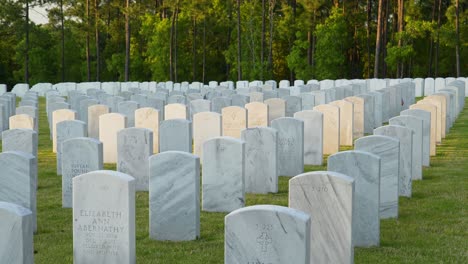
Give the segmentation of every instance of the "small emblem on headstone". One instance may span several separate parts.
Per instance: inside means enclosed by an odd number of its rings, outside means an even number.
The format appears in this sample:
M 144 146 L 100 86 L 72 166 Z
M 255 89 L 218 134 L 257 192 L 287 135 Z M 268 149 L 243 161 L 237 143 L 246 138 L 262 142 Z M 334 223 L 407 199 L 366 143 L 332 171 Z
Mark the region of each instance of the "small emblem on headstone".
M 263 252 L 267 252 L 267 246 L 272 243 L 272 239 L 271 238 L 266 232 L 262 232 L 262 233 L 257 239 L 257 244 L 258 242 L 261 246 L 261 251 Z

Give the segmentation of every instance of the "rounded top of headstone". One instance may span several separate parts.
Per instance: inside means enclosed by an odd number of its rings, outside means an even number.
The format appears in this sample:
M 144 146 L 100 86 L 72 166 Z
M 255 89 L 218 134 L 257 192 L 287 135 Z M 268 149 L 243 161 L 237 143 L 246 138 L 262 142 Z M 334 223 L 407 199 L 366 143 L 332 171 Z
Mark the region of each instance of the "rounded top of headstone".
M 120 172 L 108 170 L 96 170 L 98 171 L 87 172 L 89 173 L 82 174 L 73 178 L 73 182 L 82 180 L 83 179 L 91 178 L 92 179 L 98 177 L 108 177 L 116 179 L 119 179 L 120 181 L 131 182 L 135 180 L 135 178 L 127 174 Z
M 346 151 L 341 151 L 331 155 L 328 158 L 329 160 L 335 158 L 337 158 L 341 156 L 347 156 L 351 155 L 356 156 L 365 156 L 376 160 L 380 160 L 381 159 L 380 156 L 374 154 L 366 151 L 358 150 L 348 150 Z
M 292 208 L 282 206 L 274 205 L 254 205 L 252 206 L 244 207 L 236 210 L 232 212 L 225 216 L 225 219 L 241 214 L 249 213 L 262 212 L 271 212 L 277 214 L 278 217 L 280 217 L 279 214 L 282 215 L 289 215 L 301 220 L 305 222 L 309 221 L 310 217 L 310 215 L 300 210 Z
M 26 208 L 16 204 L 7 202 L 0 201 L 0 210 L 3 211 L 10 213 L 8 214 L 13 214 L 19 216 L 21 216 L 32 215 L 32 211 Z
M 314 171 L 312 172 L 308 172 L 300 174 L 294 177 L 289 180 L 290 184 L 295 181 L 298 180 L 309 178 L 313 179 L 315 178 L 319 178 L 319 177 L 332 179 L 336 181 L 340 182 L 344 184 L 348 184 L 352 185 L 354 183 L 354 179 L 353 178 L 348 176 L 341 173 L 329 171 Z

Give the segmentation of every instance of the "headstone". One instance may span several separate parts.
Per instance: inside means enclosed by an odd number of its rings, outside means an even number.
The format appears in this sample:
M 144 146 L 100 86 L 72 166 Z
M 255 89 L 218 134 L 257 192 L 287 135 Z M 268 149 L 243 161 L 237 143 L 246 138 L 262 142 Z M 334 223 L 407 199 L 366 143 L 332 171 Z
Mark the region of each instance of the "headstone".
M 328 159 L 328 165 L 327 170 L 341 173 L 354 179 L 353 221 L 353 245 L 359 247 L 364 247 L 379 246 L 380 242 L 380 224 L 379 209 L 381 161 L 380 157 L 371 153 L 362 151 L 355 150 L 341 152 L 331 155 Z
M 354 256 L 354 252 L 352 240 L 353 228 L 353 211 L 354 189 L 354 180 L 350 177 L 339 173 L 326 171 L 316 171 L 302 174 L 290 179 L 289 184 L 289 207 L 303 211 L 311 216 L 310 241 L 310 253 L 311 259 L 310 263 L 353 263 Z
M 245 105 L 246 110 L 247 108 L 248 118 L 248 126 L 249 128 L 261 126 L 268 126 L 268 105 L 265 104 L 261 102 L 252 102 Z
M 57 151 L 57 124 L 63 121 L 72 120 L 76 120 L 77 114 L 75 111 L 67 109 L 59 109 L 61 110 L 57 110 L 52 113 L 52 128 L 53 152 L 56 153 Z
M 230 96 L 231 100 L 231 104 L 232 106 L 236 106 L 243 107 L 250 102 L 251 102 L 251 98 L 249 96 L 238 94 L 234 94 Z M 262 101 L 263 103 L 263 100 Z
M 37 158 L 38 156 L 37 151 L 38 153 L 38 134 L 34 130 L 28 129 L 9 129 L 11 130 L 6 130 L 2 132 L 2 151 L 17 151 L 29 153 Z
M 143 107 L 145 108 L 140 108 L 135 111 L 135 127 L 140 128 L 146 128 L 152 131 L 153 135 L 153 153 L 159 153 L 159 124 L 161 120 L 160 112 L 154 108 L 148 107 Z
M 36 126 L 35 123 L 36 123 L 35 118 L 31 117 L 30 115 L 24 114 L 16 114 L 18 115 L 14 115 L 9 118 L 9 128 L 12 129 L 29 129 L 34 130 Z
M 211 111 L 211 101 L 202 99 L 198 99 L 190 101 L 190 114 L 193 120 L 193 115 L 194 115 L 201 112 L 207 112 Z
M 400 196 L 411 197 L 412 189 L 412 149 L 413 133 L 411 129 L 405 127 L 393 125 L 388 125 L 374 129 L 374 135 L 380 135 L 392 137 L 399 140 L 400 144 L 399 176 L 398 182 L 399 184 L 398 190 Z
M 374 106 L 374 123 L 373 127 L 375 128 L 381 126 L 383 122 L 383 94 L 378 92 L 368 92 L 369 95 L 373 96 Z
M 107 113 L 109 114 L 104 114 L 99 117 L 99 139 L 103 145 L 103 157 L 104 163 L 117 163 L 117 134 L 119 130 L 126 128 L 127 116 L 117 113 Z
M 224 263 L 228 264 L 241 263 L 312 263 L 310 260 L 311 217 L 304 212 L 290 208 L 273 205 L 256 205 L 236 210 L 225 217 L 225 254 Z
M 272 120 L 274 120 L 281 117 L 285 117 L 286 115 L 286 103 L 283 99 L 277 98 L 272 98 L 264 101 L 264 103 L 268 105 L 268 113 L 269 119 L 268 123 L 271 124 Z
M 256 127 L 254 128 L 249 128 L 242 131 L 241 137 L 245 144 L 245 192 L 250 193 L 256 193 L 265 194 L 270 192 L 275 194 L 278 190 L 278 132 L 274 129 L 267 127 Z
M 99 139 L 99 130 L 100 132 L 99 120 L 101 115 L 108 114 L 110 111 L 109 107 L 105 105 L 95 104 L 97 105 L 92 105 L 88 107 L 87 112 L 88 110 L 88 118 L 87 116 L 88 122 L 88 136 L 92 138 Z
M 126 116 L 127 118 L 127 126 L 130 127 L 134 127 L 135 125 L 135 111 L 139 108 L 139 104 L 137 102 L 133 101 L 125 101 L 118 104 L 118 113 L 120 113 Z
M 294 113 L 302 110 L 302 100 L 300 97 L 296 96 L 285 96 L 281 98 L 286 101 L 286 117 L 293 117 Z
M 248 119 L 247 118 L 247 109 L 236 106 L 230 106 L 222 109 L 222 126 L 223 136 L 228 136 L 236 138 L 240 138 L 242 129 L 247 128 Z
M 302 110 L 312 110 L 315 105 L 315 97 L 313 94 L 309 93 L 302 93 L 298 96 L 300 96 L 302 100 L 301 105 L 302 103 Z
M 218 137 L 206 141 L 203 145 L 204 160 L 202 168 L 202 210 L 212 212 L 230 212 L 245 206 L 245 144 L 243 141 L 229 137 Z
M 153 153 L 152 149 L 153 145 L 152 141 L 153 137 L 151 130 L 144 128 L 137 128 L 133 127 L 123 129 L 117 132 L 117 171 L 130 175 L 135 178 L 135 191 L 148 191 L 149 187 L 149 163 L 148 159 Z
M 106 98 L 105 102 L 101 102 L 102 104 L 106 104 L 109 108 L 109 112 L 118 112 L 118 104 L 122 102 L 124 102 L 125 99 L 123 97 L 119 96 L 111 96 Z
M 427 111 L 419 109 L 409 109 L 401 112 L 400 115 L 407 115 L 416 117 L 422 119 L 423 123 L 422 136 L 422 165 L 425 166 L 430 166 L 430 160 L 431 138 L 431 113 Z M 435 140 L 433 143 L 435 149 Z
M 212 110 L 213 112 L 222 113 L 222 109 L 231 105 L 232 102 L 230 98 L 226 97 L 215 97 L 211 99 L 212 105 Z
M 164 107 L 164 120 L 179 119 L 188 119 L 187 107 L 185 105 L 181 104 L 169 104 Z
M 305 111 L 296 112 L 293 117 L 299 119 L 304 122 L 304 165 L 322 165 L 323 161 L 323 115 L 321 112 L 313 110 L 303 110 Z
M 263 102 L 264 98 L 264 94 L 261 92 L 252 92 L 248 95 L 250 95 L 250 102 Z
M 182 241 L 194 240 L 200 236 L 200 163 L 198 157 L 190 153 L 175 151 L 169 151 L 152 156 L 149 160 L 150 180 L 149 184 L 150 230 L 150 238 L 157 240 Z
M 430 156 L 435 156 L 436 154 L 437 133 L 436 128 L 437 130 L 437 108 L 435 105 L 429 104 L 412 104 L 414 105 L 410 105 L 410 110 L 422 110 L 430 113 Z
M 79 118 L 87 124 L 88 124 L 88 107 L 99 104 L 98 100 L 94 99 L 87 99 L 80 101 L 79 112 Z
M 353 103 L 349 101 L 345 100 L 339 100 L 328 103 L 331 105 L 334 105 L 340 108 L 340 145 L 347 146 L 353 146 L 353 130 L 354 132 L 353 124 L 354 116 Z
M 431 113 L 431 132 L 432 134 L 432 129 L 434 129 L 434 134 L 436 138 L 436 144 L 440 144 L 442 141 L 442 124 L 441 107 L 440 102 L 438 102 L 434 100 L 419 100 L 416 105 L 412 105 L 411 104 L 410 109 L 421 109 L 432 112 Z M 434 119 L 435 123 L 433 127 L 432 123 L 432 119 Z M 417 105 L 426 105 L 424 106 L 419 106 Z
M 364 94 L 361 94 L 356 96 L 364 99 L 364 133 L 371 134 L 373 130 L 374 126 L 374 100 L 373 96 Z
M 73 263 L 77 264 L 100 263 L 136 263 L 135 248 L 135 193 L 134 178 L 123 173 L 112 171 L 104 171 L 100 170 L 73 177 Z
M 101 142 L 93 138 L 79 137 L 68 139 L 62 142 L 62 157 L 61 161 L 62 175 L 62 208 L 72 208 L 72 192 L 73 190 L 72 181 L 75 176 L 78 176 L 89 172 L 103 169 L 103 147 Z
M 0 201 L 0 259 L 2 263 L 15 264 L 34 264 L 33 232 L 33 218 L 31 210 L 19 205 L 13 203 Z
M 271 127 L 278 131 L 278 157 L 279 175 L 284 176 L 295 176 L 303 172 L 304 168 L 304 122 L 299 119 L 288 117 L 279 118 L 272 121 Z
M 333 154 L 339 151 L 340 141 L 340 110 L 337 106 L 327 104 L 319 105 L 312 109 L 323 113 L 323 154 Z
M 221 125 L 221 115 L 217 113 L 213 112 L 201 112 L 194 115 L 193 120 L 193 140 L 194 154 L 200 158 L 200 163 L 203 163 L 203 145 L 205 141 L 213 138 L 222 136 Z
M 192 122 L 184 119 L 172 119 L 160 122 L 159 133 L 159 152 L 170 151 L 181 151 L 185 152 L 192 153 Z
M 389 125 L 394 125 L 406 127 L 412 130 L 413 134 L 412 149 L 412 166 L 411 170 L 412 180 L 422 180 L 422 170 L 423 148 L 423 120 L 414 116 L 403 115 L 394 117 L 389 120 Z
M 32 211 L 33 229 L 35 233 L 37 229 L 37 224 L 36 220 L 37 216 L 36 204 L 37 174 L 37 158 L 28 153 L 16 151 L 5 151 L 0 154 L 0 201 L 12 203 L 25 207 Z
M 57 175 L 62 175 L 62 144 L 65 140 L 78 137 L 87 137 L 87 129 L 86 125 L 83 121 L 75 120 L 67 120 L 61 122 L 57 124 L 57 151 L 56 160 L 57 162 L 56 167 L 56 171 Z
M 343 100 L 349 101 L 353 103 L 353 134 L 354 139 L 360 138 L 360 137 L 364 136 L 364 99 L 359 97 L 353 96 L 351 97 L 347 97 Z

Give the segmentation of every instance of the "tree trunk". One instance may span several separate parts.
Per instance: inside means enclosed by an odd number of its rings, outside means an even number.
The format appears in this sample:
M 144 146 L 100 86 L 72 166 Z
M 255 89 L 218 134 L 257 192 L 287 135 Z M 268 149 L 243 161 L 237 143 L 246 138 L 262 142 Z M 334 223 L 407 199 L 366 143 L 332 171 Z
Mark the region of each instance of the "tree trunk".
M 265 14 L 266 16 L 265 5 L 265 0 L 262 0 L 262 26 L 261 45 L 261 54 L 260 58 L 261 72 L 261 80 L 264 80 L 264 57 L 265 45 L 265 41 L 266 35 L 265 37 L 266 31 L 266 19 Z
M 89 82 L 91 79 L 91 74 L 90 55 L 90 34 L 89 32 L 90 28 L 89 17 L 90 13 L 89 6 L 89 0 L 86 0 L 86 21 L 87 25 L 86 30 L 86 55 L 87 73 L 87 81 Z
M 460 45 L 460 41 L 459 22 L 459 0 L 456 0 L 456 26 L 455 24 L 456 32 L 456 77 L 460 77 L 460 57 L 459 53 Z
M 24 73 L 25 83 L 29 84 L 29 0 L 26 0 L 25 15 L 25 66 Z
M 229 47 L 231 43 L 231 39 L 232 29 L 231 25 L 233 24 L 232 21 L 232 6 L 231 1 L 228 1 L 227 7 L 228 9 L 228 18 L 229 24 L 228 22 L 227 40 L 226 46 Z M 226 73 L 225 71 L 226 79 L 229 79 L 231 68 L 231 64 L 227 63 L 226 64 L 226 69 L 225 67 Z
M 378 9 L 377 29 L 376 40 L 375 56 L 374 61 L 374 78 L 378 78 L 379 76 L 379 66 L 380 60 L 379 62 L 380 56 L 381 43 L 382 29 L 382 13 L 384 2 L 384 0 L 379 0 Z
M 95 32 L 96 52 L 96 81 L 100 81 L 100 57 L 99 38 L 99 26 L 98 28 L 99 22 L 99 11 L 98 0 L 95 0 Z
M 196 81 L 196 43 L 197 31 L 196 29 L 197 25 L 196 21 L 196 17 L 194 15 L 193 20 L 193 27 L 192 32 L 193 36 L 192 49 L 192 54 L 193 58 L 192 65 L 192 72 L 193 78 L 192 76 L 192 81 Z
M 130 33 L 131 35 L 130 28 L 129 14 L 130 10 L 130 0 L 126 0 L 125 24 L 125 78 L 124 76 L 125 82 L 129 82 L 130 64 L 130 44 L 131 46 L 130 39 Z
M 404 1 L 402 0 L 398 0 L 398 32 L 401 33 L 403 32 L 404 28 Z M 401 60 L 398 64 L 397 69 L 397 78 L 403 78 L 403 72 L 404 66 L 402 61 Z M 403 44 L 402 42 L 401 35 L 398 41 L 398 46 L 401 50 L 401 48 Z
M 205 83 L 206 65 L 206 16 L 203 21 L 203 48 L 202 71 L 202 79 L 203 83 Z
M 172 82 L 174 79 L 173 68 L 174 54 L 173 56 L 174 38 L 174 33 L 175 23 L 176 13 L 175 10 L 172 16 L 171 22 L 170 37 L 169 58 L 169 78 Z
M 269 32 L 270 30 L 269 39 L 269 44 L 268 63 L 268 68 L 270 76 L 273 77 L 273 38 L 274 18 L 274 9 L 276 4 L 276 0 L 270 0 L 269 10 L 270 14 L 269 15 L 270 23 L 270 27 Z
M 65 80 L 65 42 L 64 23 L 63 2 L 63 0 L 60 0 L 60 11 L 61 29 L 61 79 L 63 83 Z
M 367 41 L 367 59 L 368 63 L 367 70 L 367 78 L 370 78 L 370 60 L 371 55 L 370 42 L 370 27 L 372 11 L 372 2 L 371 0 L 367 0 L 367 25 L 366 29 Z
M 386 46 L 388 42 L 388 17 L 390 9 L 390 2 L 391 1 L 387 0 L 385 2 L 386 6 L 383 18 L 383 22 L 382 39 L 383 43 L 382 50 L 382 77 L 385 78 L 387 77 L 387 65 L 385 61 L 386 56 L 387 54 L 387 50 Z
M 433 53 L 434 39 L 431 34 L 430 38 L 430 42 L 429 57 L 428 55 L 429 59 L 428 73 L 427 75 L 428 77 L 433 76 L 432 68 L 433 62 Z M 434 0 L 432 12 L 432 22 L 436 21 L 435 20 L 435 12 L 437 4 L 437 0 Z
M 175 19 L 174 38 L 174 82 L 177 82 L 177 50 L 178 44 L 177 37 L 178 19 L 179 7 L 179 3 L 177 0 L 176 8 Z
M 242 0 L 237 0 L 237 62 L 238 80 L 242 80 L 242 76 L 241 57 L 241 26 L 240 11 L 240 7 L 241 3 L 239 2 Z
M 438 77 L 439 73 L 438 72 L 439 46 L 439 33 L 441 25 L 442 1 L 443 0 L 439 0 L 438 5 L 438 24 L 436 38 L 435 64 L 435 66 L 434 77 Z

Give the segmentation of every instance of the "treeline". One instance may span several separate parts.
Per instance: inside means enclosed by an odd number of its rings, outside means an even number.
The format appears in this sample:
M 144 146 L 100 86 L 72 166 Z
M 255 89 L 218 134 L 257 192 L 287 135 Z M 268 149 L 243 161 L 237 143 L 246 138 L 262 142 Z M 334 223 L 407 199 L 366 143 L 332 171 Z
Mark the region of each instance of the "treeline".
M 373 1 L 275 0 L 55 0 L 48 14 L 49 24 L 37 25 L 29 20 L 28 7 L 44 3 L 34 0 L 0 0 L 0 83 L 12 84 L 22 82 L 33 84 L 38 82 L 87 81 L 198 81 L 292 79 L 387 78 L 451 76 L 467 75 L 468 55 L 468 0 L 378 0 Z

